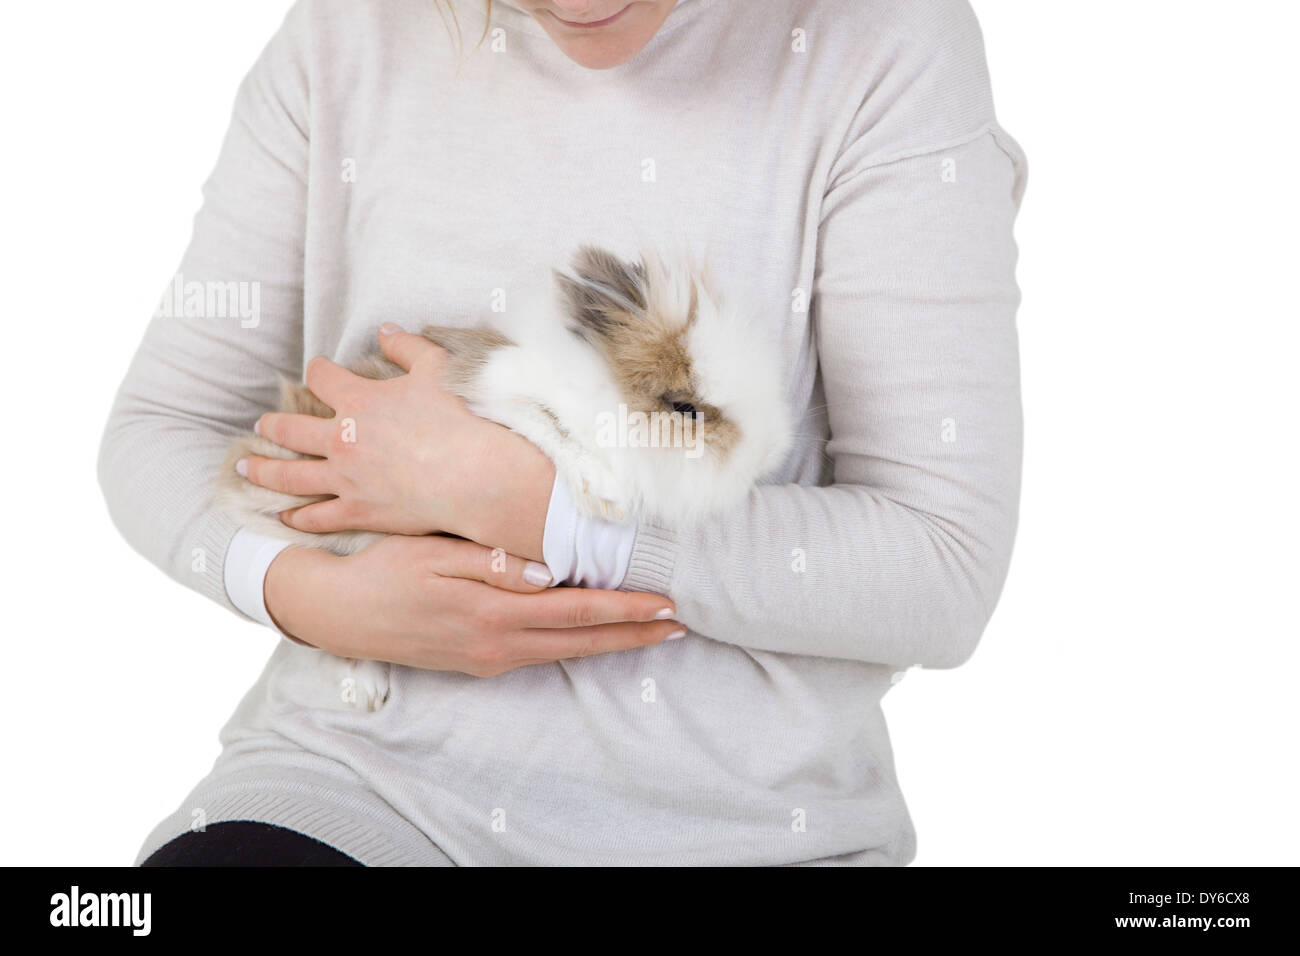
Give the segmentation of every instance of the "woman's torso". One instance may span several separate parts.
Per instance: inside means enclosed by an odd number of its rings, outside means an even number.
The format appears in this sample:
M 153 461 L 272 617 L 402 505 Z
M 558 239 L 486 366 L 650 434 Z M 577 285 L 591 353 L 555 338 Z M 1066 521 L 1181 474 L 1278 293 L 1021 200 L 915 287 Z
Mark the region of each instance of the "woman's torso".
M 822 41 L 844 17 L 812 2 L 745 18 L 730 0 L 685 0 L 643 54 L 622 68 L 594 73 L 573 65 L 512 8 L 500 12 L 506 30 L 474 48 L 482 25 L 470 4 L 458 4 L 465 49 L 461 59 L 430 2 L 322 3 L 312 56 L 304 356 L 323 353 L 346 363 L 371 350 L 379 323 L 472 322 L 525 283 L 588 240 L 631 255 L 644 242 L 704 241 L 717 268 L 758 305 L 753 320 L 776 329 L 784 341 L 786 390 L 798 417 L 798 443 L 776 483 L 825 484 L 831 481 L 809 296 L 816 270 L 820 198 L 869 78 L 851 41 L 798 51 L 795 29 Z M 744 633 L 701 635 L 641 650 L 515 671 L 490 680 L 394 667 L 390 703 L 376 714 L 352 714 L 292 675 L 308 650 L 284 642 L 226 729 L 219 770 L 256 762 L 269 735 L 346 763 L 459 863 L 672 862 L 775 864 L 843 857 L 850 862 L 907 862 L 914 851 L 911 823 L 897 785 L 880 700 L 890 685 L 890 669 L 872 664 L 746 650 Z

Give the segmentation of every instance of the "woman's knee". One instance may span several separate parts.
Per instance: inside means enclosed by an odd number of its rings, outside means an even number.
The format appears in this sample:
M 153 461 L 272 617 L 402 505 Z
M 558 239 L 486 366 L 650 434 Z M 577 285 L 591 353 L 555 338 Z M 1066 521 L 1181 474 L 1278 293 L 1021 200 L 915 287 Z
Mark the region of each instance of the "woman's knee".
M 363 866 L 360 862 L 344 853 L 312 837 L 284 827 L 253 821 L 224 821 L 209 825 L 204 829 L 184 833 L 162 846 L 140 864 L 145 867 L 304 866 Z

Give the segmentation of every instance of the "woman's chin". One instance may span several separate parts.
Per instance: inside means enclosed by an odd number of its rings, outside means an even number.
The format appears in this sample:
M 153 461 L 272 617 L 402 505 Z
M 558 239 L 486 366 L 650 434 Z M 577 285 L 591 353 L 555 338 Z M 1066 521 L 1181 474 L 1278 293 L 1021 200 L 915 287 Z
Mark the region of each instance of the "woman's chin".
M 596 70 L 613 68 L 628 62 L 641 52 L 657 33 L 674 6 L 673 0 L 642 0 L 629 4 L 620 12 L 611 17 L 608 25 L 582 28 L 566 22 L 548 10 L 532 11 L 534 17 L 564 54 L 584 68 Z
M 588 37 L 552 34 L 552 38 L 563 52 L 572 60 L 584 68 L 595 70 L 611 69 L 632 60 L 644 47 L 651 37 L 641 41 L 634 38 Z

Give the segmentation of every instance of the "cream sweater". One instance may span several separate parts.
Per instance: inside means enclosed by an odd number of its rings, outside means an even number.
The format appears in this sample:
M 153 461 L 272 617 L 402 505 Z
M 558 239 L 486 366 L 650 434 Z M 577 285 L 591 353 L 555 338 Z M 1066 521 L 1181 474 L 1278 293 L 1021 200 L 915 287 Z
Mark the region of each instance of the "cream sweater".
M 971 655 L 998 599 L 1013 548 L 1021 459 L 1013 224 L 1026 179 L 1022 152 L 996 122 L 978 26 L 965 0 L 682 0 L 647 48 L 623 67 L 591 72 L 569 61 L 526 13 L 497 0 L 486 40 L 480 2 L 456 2 L 462 46 L 429 0 L 300 0 L 248 76 L 179 272 L 184 282 L 256 290 L 256 308 L 153 318 L 104 431 L 99 476 L 113 517 L 129 542 L 179 581 L 231 607 L 222 573 L 236 524 L 212 509 L 207 495 L 228 442 L 274 403 L 278 375 L 296 376 L 317 352 L 347 363 L 373 348 L 375 327 L 481 313 L 497 291 L 588 239 L 630 255 L 643 237 L 707 241 L 718 268 L 744 282 L 786 344 L 786 389 L 800 417 L 798 446 L 785 467 L 733 514 L 687 534 L 637 527 L 623 587 L 670 594 L 689 637 L 641 650 L 523 669 L 490 679 L 393 667 L 390 704 L 375 714 L 353 714 L 302 674 L 303 648 L 281 638 L 263 675 L 222 730 L 223 752 L 211 772 L 146 841 L 141 857 L 203 817 L 259 819 L 308 832 L 369 863 L 905 864 L 915 847 L 880 705 L 894 675 L 910 666 L 955 667 Z

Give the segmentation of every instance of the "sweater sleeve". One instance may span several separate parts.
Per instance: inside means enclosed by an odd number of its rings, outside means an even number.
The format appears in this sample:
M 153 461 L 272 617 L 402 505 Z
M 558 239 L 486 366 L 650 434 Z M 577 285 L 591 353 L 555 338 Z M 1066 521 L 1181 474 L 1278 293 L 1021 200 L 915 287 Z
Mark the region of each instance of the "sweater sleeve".
M 665 592 L 676 601 L 679 620 L 706 637 L 755 649 L 867 661 L 896 666 L 956 667 L 972 654 L 999 596 L 1010 558 L 1017 518 L 1022 436 L 1015 315 L 1019 300 L 1012 229 L 1027 171 L 1019 147 L 993 123 L 958 142 L 904 155 L 847 164 L 837 170 L 822 201 L 812 305 L 817 357 L 831 435 L 824 448 L 834 467 L 830 486 L 761 485 L 738 512 L 684 533 L 641 527 L 624 587 Z
M 119 389 L 103 433 L 98 460 L 99 481 L 115 524 L 133 547 L 175 579 L 234 610 L 222 580 L 225 554 L 238 525 L 211 504 L 211 490 L 232 436 L 248 431 L 260 413 L 275 405 L 280 377 L 300 378 L 303 346 L 303 275 L 309 116 L 306 19 L 302 3 L 295 6 L 241 85 L 216 167 L 203 187 L 203 203 L 195 219 L 191 241 Z

